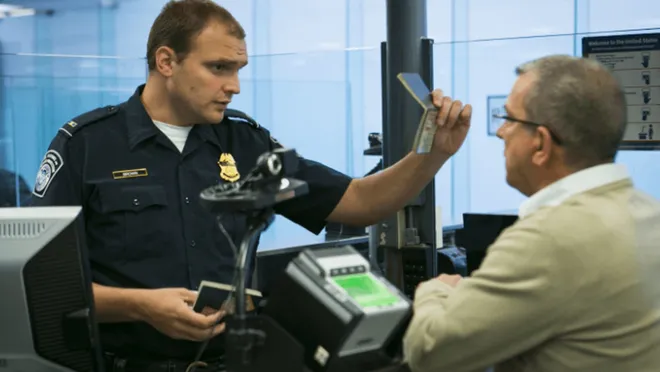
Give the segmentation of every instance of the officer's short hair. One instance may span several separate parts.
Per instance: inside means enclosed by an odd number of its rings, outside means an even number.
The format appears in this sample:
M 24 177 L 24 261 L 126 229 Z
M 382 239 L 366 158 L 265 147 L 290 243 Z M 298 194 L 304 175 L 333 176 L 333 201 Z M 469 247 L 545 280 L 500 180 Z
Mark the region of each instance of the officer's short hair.
M 158 48 L 164 45 L 172 48 L 180 59 L 184 59 L 190 49 L 193 39 L 208 25 L 209 21 L 217 21 L 227 26 L 229 35 L 243 40 L 246 35 L 244 30 L 240 24 L 227 9 L 210 0 L 170 0 L 163 8 L 151 27 L 147 45 L 147 58 L 149 70 L 155 70 L 155 55 Z
M 561 139 L 566 155 L 566 165 L 579 169 L 614 161 L 620 143 L 624 134 L 627 117 L 625 93 L 620 83 L 607 67 L 593 60 L 564 55 L 554 55 L 527 62 L 516 69 L 516 75 L 533 74 L 535 81 L 524 99 L 527 120 L 545 125 Z

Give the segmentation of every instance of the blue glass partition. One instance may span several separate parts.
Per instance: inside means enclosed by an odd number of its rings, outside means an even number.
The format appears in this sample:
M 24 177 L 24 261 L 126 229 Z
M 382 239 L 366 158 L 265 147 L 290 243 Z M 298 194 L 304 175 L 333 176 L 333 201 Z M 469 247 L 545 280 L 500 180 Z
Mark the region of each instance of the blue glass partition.
M 466 212 L 483 213 L 509 211 L 516 214 L 519 205 L 527 198 L 506 183 L 506 174 L 503 142 L 495 136 L 494 130 L 498 124 L 491 121 L 492 110 L 502 106 L 516 78 L 514 68 L 523 63 L 544 56 L 554 54 L 581 55 L 581 42 L 584 37 L 593 36 L 637 33 L 660 32 L 660 29 L 641 29 L 618 32 L 588 33 L 479 40 L 452 43 L 454 52 L 454 72 L 458 69 L 457 62 L 466 67 L 467 73 L 463 75 L 457 73 L 452 84 L 454 89 L 468 93 L 454 97 L 468 102 L 473 106 L 472 127 L 465 145 L 459 152 L 453 162 L 454 171 L 451 178 L 451 197 L 453 208 L 450 219 L 454 223 L 462 223 L 462 214 Z M 657 152 L 620 151 L 617 161 L 627 165 L 637 186 L 656 197 L 660 197 L 660 190 L 657 176 L 660 172 Z M 437 55 L 445 45 L 435 45 Z M 465 50 L 461 55 L 455 54 L 457 50 Z
M 324 51 L 251 57 L 252 73 L 252 82 L 243 81 L 243 86 L 251 86 L 252 110 L 246 110 L 282 144 L 295 149 L 306 158 L 321 162 L 337 170 L 353 176 L 360 176 L 378 161 L 362 157 L 362 151 L 368 147 L 367 132 L 380 130 L 380 117 L 368 121 L 370 125 L 365 124 L 366 106 L 376 107 L 380 114 L 380 75 L 373 74 L 365 76 L 368 69 L 364 64 L 364 59 L 380 60 L 379 51 L 374 49 L 365 51 Z M 318 239 L 302 228 L 282 217 L 277 217 L 273 225 L 263 234 L 261 249 L 281 248 L 292 245 L 305 244 Z M 322 66 L 333 66 L 332 70 L 324 70 Z M 373 93 L 363 94 L 366 89 Z
M 241 74 L 242 91 L 231 104 L 255 118 L 283 144 L 297 149 L 301 154 L 359 178 L 375 165 L 379 158 L 362 156 L 369 132 L 381 132 L 382 123 L 380 42 L 386 39 L 385 0 L 323 1 L 313 6 L 302 0 L 287 0 L 275 6 L 266 0 L 229 0 L 224 2 L 246 28 L 250 63 Z M 631 0 L 622 8 L 618 0 L 571 0 L 523 2 L 516 0 L 428 0 L 428 34 L 434 41 L 434 86 L 455 98 L 474 105 L 472 129 L 464 147 L 435 175 L 436 205 L 441 208 L 443 225 L 461 223 L 464 212 L 491 212 L 516 209 L 525 198 L 506 184 L 502 142 L 488 132 L 489 110 L 501 104 L 515 80 L 513 68 L 524 61 L 555 53 L 579 55 L 581 37 L 601 34 L 659 32 L 660 2 L 649 0 Z M 0 169 L 12 172 L 6 176 L 13 188 L 31 188 L 42 155 L 58 128 L 71 118 L 93 108 L 123 102 L 146 77 L 144 51 L 149 25 L 166 0 L 121 1 L 116 8 L 65 9 L 53 15 L 1 20 L 0 27 Z M 659 198 L 657 152 L 621 152 L 619 161 L 629 166 L 637 185 Z M 264 249 L 318 239 L 281 217 L 262 238 Z M 16 205 L 22 199 L 19 192 L 7 193 Z M 303 11 L 307 17 L 295 17 L 293 10 Z
M 76 116 L 95 108 L 120 102 L 130 96 L 137 85 L 145 80 L 144 60 L 136 59 L 129 59 L 22 54 L 2 54 L 0 58 L 4 72 L 0 78 L 2 121 L 0 125 L 0 168 L 12 171 L 24 179 L 28 186 L 32 187 L 36 173 L 42 158 L 52 139 L 62 125 Z M 133 70 L 135 76 L 130 76 L 127 72 Z M 122 70 L 124 77 L 117 77 Z
M 242 73 L 241 93 L 235 97 L 232 106 L 253 116 L 283 144 L 294 148 L 308 158 L 322 162 L 342 172 L 359 177 L 378 160 L 362 157 L 362 150 L 367 147 L 367 133 L 380 130 L 380 74 L 374 74 L 371 83 L 363 84 L 363 72 L 369 70 L 362 57 L 369 55 L 379 64 L 380 57 L 377 50 L 364 52 L 358 50 L 349 56 L 343 51 L 251 57 L 249 69 Z M 101 106 L 117 104 L 127 99 L 146 78 L 145 59 L 133 59 L 24 54 L 3 54 L 2 58 L 4 69 L 2 77 L 2 120 L 0 127 L 0 168 L 12 173 L 4 174 L 4 178 L 12 178 L 5 193 L 19 205 L 22 200 L 13 190 L 22 186 L 23 191 L 32 189 L 36 173 L 44 153 L 60 127 L 69 120 L 85 112 Z M 277 218 L 276 223 L 263 235 L 264 246 L 278 247 L 308 242 L 316 237 L 283 218 Z M 362 125 L 365 115 L 364 105 L 373 105 L 378 113 L 369 126 Z M 320 60 L 340 65 L 341 69 L 324 72 L 318 68 Z M 370 99 L 363 99 L 362 91 L 366 87 L 372 91 Z M 359 80 L 352 84 L 350 76 L 358 76 Z

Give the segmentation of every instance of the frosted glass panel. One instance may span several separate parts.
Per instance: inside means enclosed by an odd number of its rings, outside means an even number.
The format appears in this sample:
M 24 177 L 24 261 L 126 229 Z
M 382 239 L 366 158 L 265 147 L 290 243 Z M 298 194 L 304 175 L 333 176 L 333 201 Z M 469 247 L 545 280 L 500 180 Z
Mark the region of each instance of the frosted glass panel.
M 623 2 L 619 0 L 603 0 L 593 1 L 587 1 L 589 7 L 585 7 L 586 14 L 579 19 L 585 19 L 584 31 L 592 32 L 636 29 L 653 28 L 657 28 L 660 23 L 660 2 L 653 0 L 630 0 Z
M 491 212 L 516 209 L 525 197 L 507 184 L 505 180 L 506 173 L 503 152 L 504 148 L 503 143 L 499 138 L 488 135 L 488 96 L 508 95 L 516 78 L 514 71 L 516 66 L 536 58 L 552 54 L 573 54 L 573 36 L 552 36 L 546 37 L 511 39 L 469 43 L 469 79 L 469 101 L 473 106 L 472 128 L 469 136 L 470 144 L 470 212 Z
M 246 30 L 250 64 L 241 71 L 241 94 L 235 97 L 231 106 L 253 116 L 282 142 L 312 158 L 358 178 L 372 169 L 379 157 L 363 157 L 369 133 L 382 131 L 381 66 L 380 43 L 386 40 L 386 0 L 313 1 L 305 0 L 225 0 L 217 2 L 229 9 Z M 486 0 L 427 0 L 427 35 L 434 40 L 434 86 L 474 107 L 472 131 L 464 147 L 436 175 L 436 205 L 441 205 L 443 225 L 461 222 L 463 212 L 488 212 L 516 209 L 524 197 L 506 184 L 502 141 L 488 134 L 488 100 L 499 105 L 515 80 L 513 69 L 520 63 L 549 54 L 580 54 L 580 42 L 585 33 L 657 32 L 660 24 L 660 2 L 653 0 L 632 0 L 624 4 L 617 0 L 560 0 L 556 1 Z M 146 79 L 145 53 L 149 27 L 167 0 L 119 0 L 112 8 L 85 1 L 32 1 L 55 10 L 52 15 L 1 19 L 0 30 L 0 164 L 14 188 L 31 185 L 43 152 L 58 128 L 69 119 L 95 107 L 122 102 Z M 656 152 L 622 152 L 618 160 L 628 165 L 638 186 L 660 198 L 660 163 Z M 286 238 L 289 245 L 319 239 L 280 217 L 261 241 Z M 20 192 L 7 194 L 14 204 L 21 200 Z
M 489 39 L 564 34 L 570 34 L 574 32 L 574 12 L 575 4 L 573 0 L 540 1 L 500 0 L 496 1 L 488 0 L 467 0 L 468 4 L 468 24 L 462 27 L 468 27 L 469 33 L 469 40 Z M 454 41 L 465 41 L 460 39 Z
M 144 60 L 111 59 L 92 57 L 56 57 L 41 55 L 32 56 L 5 54 L 0 56 L 0 61 L 4 68 L 4 73 L 0 80 L 0 108 L 2 112 L 0 127 L 0 168 L 11 169 L 26 180 L 31 186 L 39 164 L 50 142 L 62 125 L 73 118 L 97 107 L 120 103 L 128 98 L 145 79 L 144 68 L 139 68 L 143 75 L 121 78 L 117 77 L 117 71 L 125 71 L 144 66 Z

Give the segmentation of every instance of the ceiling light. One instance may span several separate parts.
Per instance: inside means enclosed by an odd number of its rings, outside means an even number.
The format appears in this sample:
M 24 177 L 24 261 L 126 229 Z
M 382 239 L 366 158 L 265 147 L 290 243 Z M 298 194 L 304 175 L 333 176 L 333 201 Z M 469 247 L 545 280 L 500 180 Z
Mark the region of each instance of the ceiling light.
M 21 8 L 20 7 L 15 5 L 4 4 L 0 4 L 0 12 L 5 12 L 17 9 Z
M 32 16 L 36 14 L 36 10 L 31 8 L 24 8 L 19 6 L 4 4 L 0 4 L 0 18 L 17 17 L 28 16 Z

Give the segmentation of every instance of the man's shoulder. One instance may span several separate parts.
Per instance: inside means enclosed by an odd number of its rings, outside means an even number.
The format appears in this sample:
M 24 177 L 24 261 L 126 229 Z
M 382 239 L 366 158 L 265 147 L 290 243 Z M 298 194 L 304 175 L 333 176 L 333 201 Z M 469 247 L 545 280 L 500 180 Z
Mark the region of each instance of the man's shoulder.
M 598 194 L 590 193 L 581 193 L 556 206 L 545 207 L 540 209 L 531 215 L 520 221 L 529 226 L 533 225 L 542 229 L 543 233 L 558 244 L 571 246 L 601 243 L 608 244 L 607 240 L 611 238 L 613 232 L 624 232 L 632 221 L 632 217 L 627 193 L 618 194 L 611 192 Z
M 59 130 L 58 134 L 62 134 L 66 137 L 71 138 L 81 131 L 95 124 L 116 120 L 117 116 L 116 116 L 120 111 L 120 106 L 111 105 L 111 106 L 100 107 L 82 114 L 65 123 Z
M 244 123 L 250 126 L 255 129 L 260 129 L 261 127 L 257 122 L 257 121 L 242 111 L 234 109 L 226 109 L 224 116 L 227 120 L 234 122 Z
M 248 115 L 244 112 L 239 110 L 231 109 L 227 109 L 225 112 L 224 119 L 228 124 L 235 125 L 239 128 L 250 131 L 254 131 L 259 134 L 269 134 L 268 130 L 262 126 L 253 118 Z
M 589 228 L 587 225 L 597 222 L 592 218 L 599 213 L 591 207 L 589 203 L 585 204 L 579 200 L 572 200 L 555 206 L 549 206 L 543 207 L 520 221 L 530 225 L 537 225 L 550 235 L 555 235 L 559 233 L 577 229 Z
M 263 140 L 271 146 L 278 147 L 283 146 L 273 136 L 269 130 L 261 125 L 254 119 L 240 110 L 228 109 L 225 113 L 223 121 L 233 125 L 240 130 L 249 132 L 250 134 L 258 137 Z
M 512 225 L 502 231 L 495 241 L 488 249 L 489 254 L 496 252 L 508 252 L 507 257 L 513 257 L 521 262 L 528 260 L 541 260 L 550 262 L 554 264 L 574 259 L 576 248 L 586 251 L 582 248 L 586 245 L 592 246 L 597 245 L 593 234 L 600 234 L 600 227 L 595 227 L 593 223 L 595 219 L 591 212 L 586 208 L 562 204 L 554 207 L 543 207 L 528 215 L 519 219 Z

